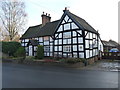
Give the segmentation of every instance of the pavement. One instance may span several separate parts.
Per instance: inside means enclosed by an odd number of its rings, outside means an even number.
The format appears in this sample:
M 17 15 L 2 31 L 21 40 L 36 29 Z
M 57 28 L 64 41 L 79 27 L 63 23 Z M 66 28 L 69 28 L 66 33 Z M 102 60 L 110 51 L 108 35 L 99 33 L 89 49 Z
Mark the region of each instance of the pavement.
M 2 87 L 5 88 L 118 88 L 118 73 L 120 72 L 115 72 L 99 70 L 88 70 L 87 68 L 92 66 L 87 66 L 84 70 L 80 69 L 70 68 L 59 67 L 55 66 L 39 65 L 26 65 L 22 64 L 8 63 L 3 63 L 2 66 Z M 100 65 L 98 64 L 97 64 L 98 67 Z M 96 64 L 95 66 L 96 68 Z
M 101 60 L 100 60 L 96 62 L 93 64 L 89 65 L 85 67 L 79 68 L 77 69 L 88 70 L 94 70 L 107 71 L 118 71 L 116 72 L 120 71 L 120 62 L 119 64 L 120 60 L 107 60 L 103 59 Z

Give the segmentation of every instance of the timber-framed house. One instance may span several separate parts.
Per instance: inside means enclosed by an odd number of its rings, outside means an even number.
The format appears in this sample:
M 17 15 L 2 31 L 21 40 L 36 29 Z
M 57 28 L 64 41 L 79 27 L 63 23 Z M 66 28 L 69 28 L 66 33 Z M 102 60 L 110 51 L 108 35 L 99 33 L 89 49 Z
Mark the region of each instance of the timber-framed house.
M 66 9 L 62 11 L 64 12 L 62 16 L 59 20 L 53 21 L 51 23 L 51 19 L 50 15 L 44 14 L 44 13 L 40 16 L 42 16 L 42 24 L 35 26 L 29 27 L 27 31 L 23 34 L 21 38 L 20 37 L 22 46 L 24 46 L 26 50 L 26 55 L 32 56 L 36 56 L 36 52 L 38 44 L 39 45 L 43 45 L 44 47 L 44 56 L 53 57 L 64 57 L 84 58 L 91 58 L 97 56 L 98 56 L 100 51 L 103 51 L 103 45 L 101 41 L 99 33 L 90 25 L 83 19 L 67 10 L 67 8 L 64 8 Z

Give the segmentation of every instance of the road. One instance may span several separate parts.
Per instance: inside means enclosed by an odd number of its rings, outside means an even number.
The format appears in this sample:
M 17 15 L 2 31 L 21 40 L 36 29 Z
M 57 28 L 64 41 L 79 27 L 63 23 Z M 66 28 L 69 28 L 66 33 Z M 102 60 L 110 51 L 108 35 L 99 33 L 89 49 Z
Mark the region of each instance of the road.
M 3 63 L 2 72 L 3 77 L 2 78 L 2 87 L 5 88 L 118 88 L 118 72 L 101 71 L 97 71 L 81 70 L 77 69 L 65 68 L 53 66 L 41 65 L 43 66 L 33 65 L 27 65 L 19 64 L 7 63 Z

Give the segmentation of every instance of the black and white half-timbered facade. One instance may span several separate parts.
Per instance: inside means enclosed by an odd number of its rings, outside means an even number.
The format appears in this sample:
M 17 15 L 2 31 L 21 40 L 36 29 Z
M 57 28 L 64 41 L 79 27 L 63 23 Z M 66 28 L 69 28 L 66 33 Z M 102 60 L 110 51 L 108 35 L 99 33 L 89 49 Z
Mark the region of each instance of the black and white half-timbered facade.
M 89 58 L 93 57 L 98 56 L 100 51 L 103 51 L 103 45 L 101 41 L 99 33 L 83 19 L 70 12 L 66 7 L 64 11 L 64 12 L 61 18 L 61 19 L 54 21 L 51 22 L 50 20 L 51 18 L 49 14 L 47 17 L 47 13 L 45 16 L 44 12 L 41 16 L 42 16 L 42 24 L 35 26 L 29 27 L 27 31 L 23 34 L 21 38 L 21 42 L 22 46 L 24 46 L 26 50 L 26 54 L 30 56 L 35 56 L 36 54 L 36 49 L 38 45 L 43 45 L 44 47 L 44 56 L 61 57 L 67 57 L 84 58 Z

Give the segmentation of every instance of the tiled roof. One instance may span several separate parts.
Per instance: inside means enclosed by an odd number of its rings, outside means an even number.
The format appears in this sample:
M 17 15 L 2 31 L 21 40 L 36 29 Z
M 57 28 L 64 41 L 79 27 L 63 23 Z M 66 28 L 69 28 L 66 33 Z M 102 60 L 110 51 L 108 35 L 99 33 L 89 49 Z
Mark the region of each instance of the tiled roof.
M 43 36 L 52 36 L 56 30 L 57 27 L 60 22 L 60 20 L 56 20 L 56 21 L 46 23 L 43 27 L 42 24 L 35 26 L 29 27 L 25 33 L 24 33 L 20 39 L 33 38 Z M 92 31 L 90 32 L 99 33 L 91 26 L 83 19 L 68 11 L 67 11 L 63 14 L 67 14 L 70 18 L 71 16 L 72 20 L 78 24 L 78 26 L 85 30 Z

